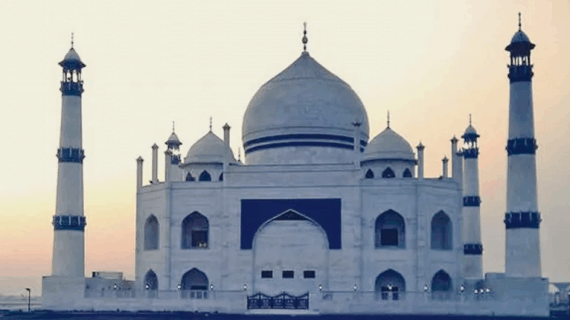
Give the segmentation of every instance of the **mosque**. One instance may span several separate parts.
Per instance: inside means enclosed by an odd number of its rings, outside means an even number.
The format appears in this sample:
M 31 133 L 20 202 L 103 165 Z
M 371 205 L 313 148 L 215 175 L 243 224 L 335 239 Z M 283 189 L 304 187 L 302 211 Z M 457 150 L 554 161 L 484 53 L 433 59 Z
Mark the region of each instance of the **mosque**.
M 443 158 L 441 177 L 424 177 L 424 147 L 420 142 L 415 149 L 388 124 L 382 132 L 370 134 L 366 109 L 353 88 L 316 61 L 306 49 L 307 39 L 305 30 L 303 52 L 291 65 L 261 86 L 248 105 L 242 124 L 243 160 L 230 149 L 230 125 L 223 126 L 223 137 L 218 137 L 211 128 L 183 154 L 182 142 L 173 130 L 167 141 L 164 156 L 165 176 L 158 178 L 159 145 L 153 144 L 150 185 L 143 182 L 143 157 L 137 158 L 136 231 L 135 281 L 125 280 L 121 272 L 95 272 L 85 279 L 83 192 L 82 169 L 84 154 L 81 137 L 81 98 L 83 90 L 81 71 L 85 66 L 73 46 L 63 60 L 61 141 L 57 156 L 59 162 L 56 212 L 53 218 L 54 238 L 52 274 L 43 278 L 43 308 L 55 310 L 117 310 L 191 311 L 239 314 L 433 314 L 549 316 L 548 279 L 542 277 L 539 234 L 541 218 L 537 205 L 534 124 L 533 116 L 531 51 L 535 46 L 519 27 L 506 49 L 510 54 L 508 73 L 510 87 L 507 186 L 505 273 L 483 273 L 478 168 L 479 135 L 470 120 L 460 140 L 450 134 L 451 159 Z

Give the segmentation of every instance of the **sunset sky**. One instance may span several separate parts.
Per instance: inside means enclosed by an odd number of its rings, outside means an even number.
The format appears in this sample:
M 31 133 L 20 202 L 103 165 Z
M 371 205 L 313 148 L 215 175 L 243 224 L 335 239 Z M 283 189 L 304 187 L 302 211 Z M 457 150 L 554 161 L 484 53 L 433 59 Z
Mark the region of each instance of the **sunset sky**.
M 86 232 L 86 276 L 93 271 L 123 271 L 128 279 L 134 278 L 135 159 L 140 155 L 145 159 L 144 182 L 150 179 L 152 144 L 157 143 L 161 155 L 175 120 L 184 156 L 191 145 L 208 131 L 210 115 L 218 137 L 226 121 L 231 127 L 231 145 L 236 156 L 241 140 L 241 121 L 247 105 L 259 87 L 298 58 L 302 51 L 303 21 L 308 23 L 308 51 L 317 61 L 349 84 L 361 98 L 367 110 L 373 137 L 386 127 L 386 111 L 390 110 L 392 128 L 415 146 L 421 141 L 425 146 L 426 176 L 441 176 L 441 158 L 450 156 L 450 138 L 463 134 L 471 114 L 480 136 L 480 174 L 484 272 L 504 272 L 505 249 L 506 174 L 509 85 L 507 75 L 508 53 L 504 49 L 517 29 L 518 12 L 522 12 L 522 28 L 536 46 L 532 56 L 534 67 L 533 89 L 537 150 L 539 210 L 542 214 L 541 237 L 543 275 L 554 281 L 570 281 L 570 165 L 570 2 L 566 1 L 221 1 L 10 1 L 0 2 L 0 129 L 2 180 L 0 187 L 0 294 L 21 294 L 28 285 L 37 295 L 40 291 L 42 275 L 50 275 L 57 176 L 57 157 L 61 113 L 60 62 L 69 49 L 72 31 L 75 35 L 75 48 L 84 62 L 83 129 Z M 163 157 L 159 157 L 159 176 L 163 176 Z

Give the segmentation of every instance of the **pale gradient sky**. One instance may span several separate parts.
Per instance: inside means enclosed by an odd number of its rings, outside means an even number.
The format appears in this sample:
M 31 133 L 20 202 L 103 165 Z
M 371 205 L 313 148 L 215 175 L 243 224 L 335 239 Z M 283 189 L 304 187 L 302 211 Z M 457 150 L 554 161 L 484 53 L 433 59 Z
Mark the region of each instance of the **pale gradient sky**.
M 569 226 L 570 154 L 568 140 L 570 136 L 570 2 L 562 1 L 180 1 L 13 1 L 0 2 L 0 125 L 2 181 L 0 185 L 0 294 L 20 293 L 26 285 L 39 292 L 41 276 L 51 273 L 53 230 L 51 220 L 54 215 L 61 102 L 59 63 L 69 48 L 71 31 L 75 33 L 75 48 L 87 66 L 84 70 L 83 119 L 84 167 L 86 230 L 86 275 L 95 270 L 118 270 L 131 279 L 134 274 L 135 159 L 140 155 L 145 159 L 145 182 L 150 179 L 151 144 L 158 143 L 161 155 L 174 120 L 185 154 L 192 143 L 207 132 L 209 119 L 212 115 L 215 134 L 222 135 L 221 125 L 230 123 L 234 154 L 241 142 L 241 120 L 247 104 L 259 87 L 295 60 L 301 52 L 302 22 L 308 21 L 308 51 L 316 60 L 351 85 L 365 104 L 371 125 L 371 138 L 385 128 L 387 109 L 391 113 L 391 127 L 415 146 L 421 141 L 426 147 L 426 176 L 440 176 L 442 156 L 450 156 L 450 137 L 462 134 L 472 112 L 474 125 L 481 135 L 480 174 L 485 272 L 504 272 L 504 227 L 508 90 L 506 46 L 517 29 L 517 12 L 522 11 L 524 31 L 536 45 L 532 58 L 536 69 L 533 80 L 538 173 L 539 209 L 543 216 L 541 235 L 543 275 L 557 281 L 570 280 Z M 159 157 L 162 175 L 163 157 Z

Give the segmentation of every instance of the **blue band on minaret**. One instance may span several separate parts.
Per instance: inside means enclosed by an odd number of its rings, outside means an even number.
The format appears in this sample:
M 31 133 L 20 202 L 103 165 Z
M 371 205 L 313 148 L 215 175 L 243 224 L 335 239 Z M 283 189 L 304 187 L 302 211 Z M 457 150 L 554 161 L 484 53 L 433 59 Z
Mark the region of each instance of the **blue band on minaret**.
M 482 244 L 464 244 L 464 255 L 482 255 L 483 249 L 483 248 Z
M 86 217 L 82 216 L 62 215 L 57 215 L 53 217 L 52 223 L 54 226 L 54 230 L 58 231 L 59 230 L 65 230 L 84 231 L 86 224 Z
M 65 95 L 77 96 L 81 97 L 82 94 L 84 90 L 83 88 L 83 84 L 82 83 L 70 82 L 61 82 L 61 85 L 60 90 L 64 96 Z
M 171 159 L 171 163 L 172 165 L 176 165 L 180 164 L 181 160 L 181 159 L 180 155 L 172 155 Z
M 506 229 L 514 229 L 525 228 L 538 229 L 541 221 L 541 216 L 539 212 L 510 212 L 505 214 L 505 221 Z
M 508 153 L 508 156 L 522 154 L 536 154 L 536 151 L 538 148 L 535 138 L 517 138 L 508 140 L 506 149 Z
M 83 149 L 75 148 L 59 148 L 56 156 L 58 157 L 59 162 L 81 163 L 82 164 L 85 157 Z
M 464 196 L 463 199 L 463 206 L 466 207 L 479 207 L 481 202 L 480 197 L 478 196 Z
M 474 159 L 478 158 L 479 151 L 478 148 L 471 148 L 463 150 L 463 155 L 465 159 Z
M 516 66 L 518 65 L 512 65 L 510 66 L 509 67 L 509 71 L 508 78 L 509 76 L 510 83 L 521 82 L 530 82 L 534 74 L 533 74 L 532 70 L 532 66 L 524 65 Z

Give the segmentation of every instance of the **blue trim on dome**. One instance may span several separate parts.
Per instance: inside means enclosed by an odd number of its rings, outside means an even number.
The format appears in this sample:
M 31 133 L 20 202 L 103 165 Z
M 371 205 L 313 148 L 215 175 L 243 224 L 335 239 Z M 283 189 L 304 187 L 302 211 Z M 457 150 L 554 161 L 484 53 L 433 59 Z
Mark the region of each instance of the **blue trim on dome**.
M 506 229 L 514 229 L 525 228 L 538 229 L 541 221 L 542 221 L 541 216 L 539 212 L 507 212 L 505 216 L 504 222 L 506 226 Z
M 65 230 L 84 231 L 86 224 L 86 216 L 61 215 L 57 215 L 53 217 L 52 223 L 55 231 L 61 230 Z
M 482 244 L 464 244 L 464 255 L 482 255 L 483 249 L 483 248 Z
M 270 136 L 249 140 L 244 143 L 244 149 L 254 144 L 283 140 L 330 140 L 342 142 L 354 143 L 354 138 L 345 136 L 338 135 L 324 134 L 287 134 L 281 135 Z M 361 140 L 361 146 L 367 146 L 367 141 L 365 140 Z
M 299 146 L 308 147 L 328 147 L 342 149 L 352 150 L 354 149 L 353 145 L 348 144 L 344 144 L 332 142 L 308 141 L 294 141 L 290 142 L 275 143 L 262 145 L 261 145 L 248 148 L 250 149 L 245 149 L 245 154 L 252 152 L 261 150 L 288 147 L 295 147 Z M 361 148 L 361 152 L 363 152 L 365 148 Z

